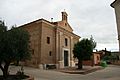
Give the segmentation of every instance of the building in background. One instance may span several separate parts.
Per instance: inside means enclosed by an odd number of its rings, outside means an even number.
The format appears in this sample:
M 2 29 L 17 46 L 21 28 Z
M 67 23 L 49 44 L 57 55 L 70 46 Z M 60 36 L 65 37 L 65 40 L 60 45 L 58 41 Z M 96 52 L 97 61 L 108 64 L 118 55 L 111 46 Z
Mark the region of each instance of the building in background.
M 115 0 L 111 5 L 115 10 L 116 18 L 117 26 L 118 34 L 119 46 L 119 52 L 120 50 L 120 0 Z
M 55 22 L 51 21 L 51 22 L 44 19 L 40 19 L 23 25 L 19 27 L 26 29 L 29 32 L 30 36 L 30 45 L 32 53 L 32 58 L 31 60 L 26 62 L 25 64 L 29 66 L 42 68 L 46 65 L 54 65 L 58 68 L 72 67 L 76 65 L 75 64 L 73 56 L 73 50 L 74 44 L 78 42 L 80 38 L 81 37 L 73 33 L 73 29 L 71 27 L 68 22 L 68 14 L 66 12 L 62 12 L 62 20 L 60 21 Z
M 103 52 L 96 51 L 98 52 L 93 52 L 92 56 L 90 57 L 93 57 L 89 60 L 85 60 L 83 61 L 83 65 L 92 66 L 99 65 L 101 60 L 101 54 L 102 56 Z M 77 61 L 77 63 L 78 63 L 78 62 Z

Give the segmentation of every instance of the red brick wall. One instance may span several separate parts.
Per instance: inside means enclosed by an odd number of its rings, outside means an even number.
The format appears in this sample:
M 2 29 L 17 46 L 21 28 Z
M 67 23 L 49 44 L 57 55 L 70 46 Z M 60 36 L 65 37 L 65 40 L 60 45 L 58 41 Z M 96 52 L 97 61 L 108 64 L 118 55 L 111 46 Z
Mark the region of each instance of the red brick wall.
M 83 65 L 92 66 L 92 61 L 90 60 L 85 60 L 87 61 L 83 61 Z

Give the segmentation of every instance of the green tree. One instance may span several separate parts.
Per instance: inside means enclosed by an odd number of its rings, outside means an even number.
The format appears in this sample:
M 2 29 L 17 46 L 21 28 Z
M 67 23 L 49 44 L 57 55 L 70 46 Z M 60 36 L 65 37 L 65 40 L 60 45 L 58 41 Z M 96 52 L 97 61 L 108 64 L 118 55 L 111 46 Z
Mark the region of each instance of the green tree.
M 29 36 L 28 32 L 20 28 L 18 28 L 14 27 L 9 30 L 8 31 L 3 21 L 0 21 L 0 69 L 2 70 L 4 78 L 5 76 L 5 79 L 8 75 L 8 69 L 11 62 L 20 61 L 27 59 L 29 59 L 31 55 L 30 56 L 29 40 Z
M 79 59 L 78 60 L 78 69 L 82 69 L 82 62 L 83 60 L 87 60 L 91 59 L 91 56 L 93 52 L 93 50 L 96 46 L 96 42 L 94 41 L 92 37 L 89 39 L 83 39 L 75 44 L 74 47 L 73 51 L 74 57 L 75 58 Z
M 111 52 L 112 51 L 107 51 L 105 47 L 105 50 L 101 50 L 105 52 L 105 53 L 101 58 L 102 60 L 107 62 L 107 64 L 111 64 L 111 63 L 116 61 L 119 60 L 119 56 L 118 55 Z

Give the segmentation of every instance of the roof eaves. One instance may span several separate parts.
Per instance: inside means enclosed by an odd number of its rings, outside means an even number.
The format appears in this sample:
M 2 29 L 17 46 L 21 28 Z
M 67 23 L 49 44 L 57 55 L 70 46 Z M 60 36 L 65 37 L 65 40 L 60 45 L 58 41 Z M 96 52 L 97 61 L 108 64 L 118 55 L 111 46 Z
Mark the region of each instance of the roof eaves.
M 54 24 L 42 18 L 37 20 L 36 20 L 22 25 L 18 27 L 21 27 L 34 23 L 41 21 L 44 21 L 52 25 L 54 25 Z
M 115 4 L 118 2 L 118 0 L 115 0 L 113 3 L 110 4 L 110 6 L 114 8 Z M 120 0 L 119 1 L 120 1 Z

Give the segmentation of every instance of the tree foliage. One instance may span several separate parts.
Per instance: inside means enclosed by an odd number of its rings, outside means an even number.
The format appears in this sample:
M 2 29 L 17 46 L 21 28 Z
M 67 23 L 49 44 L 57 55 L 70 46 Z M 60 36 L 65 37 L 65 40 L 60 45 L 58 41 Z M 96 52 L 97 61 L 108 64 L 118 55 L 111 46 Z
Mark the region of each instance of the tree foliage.
M 96 42 L 94 41 L 92 37 L 89 39 L 83 39 L 75 44 L 74 47 L 73 51 L 74 57 L 75 58 L 79 59 L 78 60 L 78 69 L 82 69 L 82 61 L 85 60 L 89 60 L 90 59 L 93 52 L 93 50 L 96 46 Z
M 28 32 L 20 28 L 13 27 L 9 30 L 7 30 L 7 28 L 2 20 L 1 22 L 0 20 L 0 67 L 3 72 L 3 76 L 6 77 L 7 77 L 8 73 L 8 69 L 11 62 L 17 61 L 21 61 L 27 59 L 31 58 L 30 57 L 29 46 L 29 36 Z
M 107 51 L 105 47 L 105 50 L 101 50 L 105 52 L 104 56 L 103 54 L 101 58 L 103 61 L 105 61 L 109 64 L 112 62 L 119 60 L 119 55 L 111 52 L 112 51 Z

